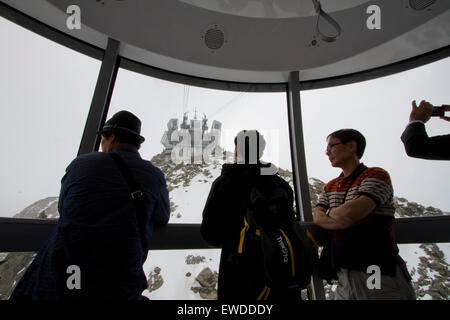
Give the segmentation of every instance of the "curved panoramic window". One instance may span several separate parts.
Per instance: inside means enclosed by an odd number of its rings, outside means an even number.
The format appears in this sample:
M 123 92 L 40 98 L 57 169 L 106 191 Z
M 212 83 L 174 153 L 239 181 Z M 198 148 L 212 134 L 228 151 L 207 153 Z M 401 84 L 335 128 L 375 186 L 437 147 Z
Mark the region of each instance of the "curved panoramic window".
M 0 162 L 0 216 L 5 217 L 38 218 L 57 218 L 56 206 L 60 188 L 60 182 L 66 168 L 72 159 L 76 157 L 95 86 L 101 62 L 67 48 L 16 25 L 0 17 L 0 37 L 2 44 L 0 55 L 0 116 L 3 128 L 0 140 L 3 150 Z
M 60 181 L 66 167 L 76 155 L 91 101 L 101 62 L 63 47 L 0 18 L 0 38 L 4 45 L 0 54 L 1 117 L 5 127 L 0 140 L 5 150 L 1 162 L 1 217 L 56 218 Z M 291 160 L 286 102 L 286 93 L 253 93 L 249 90 L 240 92 L 214 90 L 168 82 L 121 69 L 118 73 L 107 118 L 121 110 L 130 110 L 142 120 L 142 134 L 146 139 L 140 151 L 143 158 L 150 160 L 165 173 L 171 201 L 171 223 L 201 223 L 203 209 L 213 181 L 220 175 L 222 164 L 233 161 L 234 137 L 242 129 L 258 129 L 264 136 L 268 144 L 261 160 L 274 163 L 279 169 L 280 175 L 292 184 Z M 450 210 L 450 203 L 447 195 L 450 183 L 446 178 L 450 172 L 447 162 L 415 159 L 406 156 L 400 136 L 408 121 L 412 101 L 425 99 L 437 105 L 450 103 L 444 94 L 450 59 L 446 59 L 413 70 L 375 80 L 333 88 L 301 92 L 306 159 L 313 207 L 325 183 L 339 174 L 340 170 L 331 167 L 325 154 L 326 138 L 330 132 L 343 128 L 356 128 L 367 138 L 367 148 L 362 160 L 366 165 L 382 167 L 389 172 L 393 183 L 397 217 L 409 217 L 447 214 Z M 215 299 L 220 249 L 197 249 L 193 250 L 151 250 L 144 267 L 150 286 L 143 294 L 153 299 Z M 400 244 L 401 254 L 407 261 L 419 299 L 448 299 L 448 268 L 449 244 Z M 0 275 L 6 279 L 0 287 L 0 299 L 6 298 L 33 258 L 34 252 L 0 253 Z M 434 117 L 427 125 L 428 135 L 448 134 L 448 124 Z M 327 297 L 332 298 L 332 288 L 327 287 Z

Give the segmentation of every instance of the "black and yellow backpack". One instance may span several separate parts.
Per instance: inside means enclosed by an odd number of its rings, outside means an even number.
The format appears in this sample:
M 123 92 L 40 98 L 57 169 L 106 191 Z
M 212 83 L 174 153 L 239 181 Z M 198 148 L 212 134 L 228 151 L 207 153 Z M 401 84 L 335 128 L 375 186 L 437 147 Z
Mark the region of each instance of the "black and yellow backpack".
M 311 289 L 310 285 L 313 269 L 318 267 L 318 247 L 309 231 L 298 223 L 298 219 L 286 192 L 275 179 L 266 179 L 265 183 L 250 187 L 246 204 L 246 212 L 241 229 L 237 251 L 238 256 L 244 256 L 260 257 L 257 261 L 253 261 L 254 265 L 264 269 L 264 279 L 259 285 L 261 290 L 257 289 L 259 293 L 255 298 L 259 300 L 266 300 L 274 298 L 272 293 L 285 297 L 300 297 L 302 289 L 308 289 L 308 295 L 311 300 Z M 261 250 L 256 254 L 250 251 Z

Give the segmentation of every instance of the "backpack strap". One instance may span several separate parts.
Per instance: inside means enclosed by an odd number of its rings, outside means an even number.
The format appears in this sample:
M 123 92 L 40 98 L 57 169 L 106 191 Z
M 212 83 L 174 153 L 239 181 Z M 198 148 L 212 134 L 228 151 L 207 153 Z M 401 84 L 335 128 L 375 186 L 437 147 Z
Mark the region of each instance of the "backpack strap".
M 243 247 L 245 236 L 249 228 L 249 225 L 246 218 L 244 216 L 244 226 L 241 231 L 240 234 L 240 240 L 238 248 L 238 253 L 241 254 L 242 254 L 243 250 Z
M 143 193 L 142 191 L 133 177 L 129 168 L 118 154 L 113 152 L 107 153 L 110 155 L 116 164 L 124 178 L 128 186 L 131 191 L 131 197 L 135 205 L 139 232 L 141 242 L 142 250 L 147 250 L 147 245 L 145 239 L 145 212 L 143 200 Z
M 240 239 L 238 247 L 238 254 L 242 254 L 243 252 L 243 247 L 245 239 L 246 236 L 250 228 L 250 226 L 248 222 L 246 217 L 244 217 L 244 227 L 241 229 L 240 234 Z M 261 236 L 261 231 L 257 226 L 254 230 L 254 234 L 258 237 Z
M 263 289 L 263 290 L 260 294 L 257 299 L 258 301 L 263 300 L 267 300 L 268 297 L 270 293 L 271 289 L 270 287 L 266 286 Z

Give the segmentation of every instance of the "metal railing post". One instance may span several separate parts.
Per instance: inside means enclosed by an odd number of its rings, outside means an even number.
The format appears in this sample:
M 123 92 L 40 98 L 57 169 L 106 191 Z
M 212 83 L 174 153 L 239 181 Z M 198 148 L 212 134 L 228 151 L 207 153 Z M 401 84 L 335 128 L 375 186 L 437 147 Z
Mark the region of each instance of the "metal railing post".
M 310 222 L 313 220 L 312 215 L 312 211 L 309 190 L 309 185 L 306 164 L 301 111 L 299 72 L 295 71 L 290 73 L 287 88 L 287 100 L 289 128 L 291 152 L 294 188 L 296 199 L 296 209 L 300 216 L 302 221 Z M 318 275 L 318 270 L 314 270 L 312 278 L 313 300 L 325 300 L 325 295 L 322 281 Z
M 118 70 L 120 57 L 119 54 L 120 42 L 109 37 L 107 46 L 102 63 L 93 97 L 79 149 L 78 155 L 95 151 L 99 149 L 100 139 L 96 133 L 101 129 L 106 119 L 113 90 Z

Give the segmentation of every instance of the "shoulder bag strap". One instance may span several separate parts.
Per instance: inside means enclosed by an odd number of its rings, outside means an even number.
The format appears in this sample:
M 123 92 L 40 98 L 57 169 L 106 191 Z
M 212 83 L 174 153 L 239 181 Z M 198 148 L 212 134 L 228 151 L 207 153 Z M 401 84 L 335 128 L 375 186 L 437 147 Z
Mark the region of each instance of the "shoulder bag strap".
M 108 154 L 112 157 L 122 174 L 131 191 L 131 197 L 136 207 L 137 220 L 140 236 L 142 248 L 144 250 L 148 250 L 147 245 L 145 239 L 145 222 L 144 205 L 142 200 L 143 193 L 133 177 L 128 166 L 127 166 L 123 160 L 117 153 L 109 152 Z
M 363 170 L 359 173 L 360 174 L 354 176 L 351 181 L 351 182 L 344 195 L 343 201 L 342 204 L 345 203 L 346 198 L 349 191 L 353 184 L 356 180 L 366 169 L 365 169 Z

